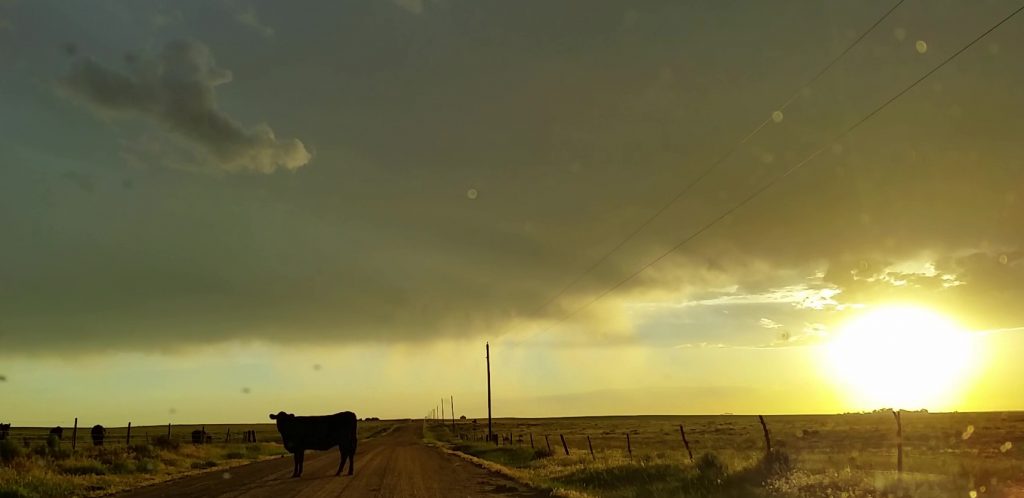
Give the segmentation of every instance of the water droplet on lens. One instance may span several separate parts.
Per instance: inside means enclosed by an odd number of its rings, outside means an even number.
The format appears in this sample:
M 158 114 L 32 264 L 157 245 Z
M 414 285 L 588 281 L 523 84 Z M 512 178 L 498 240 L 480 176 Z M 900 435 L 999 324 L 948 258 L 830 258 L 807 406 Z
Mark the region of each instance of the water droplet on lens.
M 922 40 L 918 40 L 915 45 L 915 47 L 918 53 L 923 54 L 927 52 L 928 48 L 927 44 L 926 42 Z
M 250 388 L 246 387 L 242 387 L 241 392 L 244 394 L 248 394 L 251 392 Z
M 1008 256 L 1005 254 L 1001 254 L 998 258 L 999 263 L 1005 265 L 1008 263 Z
M 1013 446 L 1012 442 L 1008 441 L 1005 441 L 1000 447 L 1000 452 L 1004 453 L 1010 450 Z
M 231 478 L 233 476 L 228 472 L 224 472 L 222 475 L 223 479 L 225 479 L 226 480 Z
M 969 439 L 973 434 L 974 430 L 975 430 L 973 425 L 968 425 L 963 433 L 962 433 L 961 437 L 964 441 L 965 440 Z
M 467 190 L 466 195 L 468 199 L 473 200 L 477 199 L 478 195 L 478 191 L 473 188 L 469 188 L 471 189 Z
M 773 112 L 771 116 L 772 120 L 776 123 L 779 123 L 783 121 L 784 116 L 782 112 L 777 110 Z

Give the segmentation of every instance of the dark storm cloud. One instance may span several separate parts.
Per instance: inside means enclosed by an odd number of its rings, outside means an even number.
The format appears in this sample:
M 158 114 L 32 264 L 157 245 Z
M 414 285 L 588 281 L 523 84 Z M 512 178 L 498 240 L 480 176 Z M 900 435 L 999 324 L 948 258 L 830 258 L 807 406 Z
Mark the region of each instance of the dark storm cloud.
M 271 128 L 261 125 L 247 129 L 217 108 L 215 87 L 232 81 L 232 72 L 217 67 L 208 48 L 201 43 L 186 40 L 167 43 L 157 58 L 134 61 L 125 72 L 112 69 L 91 58 L 78 61 L 62 81 L 62 86 L 71 94 L 103 111 L 136 114 L 153 119 L 171 131 L 202 147 L 217 166 L 228 171 L 248 170 L 270 174 L 279 168 L 290 170 L 298 169 L 309 162 L 311 155 L 300 141 L 295 139 L 279 140 Z
M 627 9 L 613 2 L 485 4 L 458 2 L 258 4 L 260 19 L 274 20 L 275 39 L 256 50 L 214 26 L 188 25 L 240 74 L 230 96 L 232 116 L 254 108 L 317 146 L 319 166 L 295 175 L 230 177 L 231 182 L 164 169 L 149 170 L 135 189 L 108 189 L 110 194 L 50 199 L 49 177 L 36 172 L 47 163 L 22 149 L 51 145 L 23 134 L 24 148 L 0 148 L 19 174 L 0 172 L 0 223 L 5 229 L 0 270 L 0 341 L 11 351 L 176 348 L 234 339 L 300 343 L 426 340 L 544 330 L 724 212 L 772 177 L 808 155 L 1005 13 L 996 5 L 905 6 L 758 135 L 642 233 L 555 300 L 561 290 L 784 101 L 803 82 L 885 9 L 874 3 L 753 4 L 644 2 Z M 1021 249 L 1024 239 L 1024 175 L 1018 144 L 1024 121 L 1010 110 L 1024 106 L 1019 65 L 1020 30 L 1000 29 L 988 43 L 973 49 L 766 194 L 548 334 L 559 338 L 573 331 L 577 342 L 639 340 L 665 347 L 689 343 L 764 345 L 810 334 L 842 317 L 841 305 L 899 300 L 950 308 L 976 329 L 1024 324 Z M 94 61 L 80 61 L 65 79 L 77 95 L 106 112 L 123 111 L 149 117 L 203 147 L 227 169 L 288 167 L 288 144 L 245 130 L 214 105 L 212 89 L 229 78 L 197 44 L 170 44 L 157 59 L 142 59 L 122 73 Z M 62 136 L 69 155 L 91 153 L 94 167 L 105 163 L 97 149 L 124 137 L 55 119 L 43 138 Z M 818 309 L 799 302 L 743 303 L 749 296 L 769 296 L 794 286 L 836 292 Z M 184 19 L 202 19 L 206 3 L 181 4 Z M 671 303 L 663 310 L 627 313 L 635 302 Z M 934 274 L 906 270 L 906 262 L 934 263 Z M 175 145 L 141 140 L 149 155 Z M 111 43 L 114 54 L 146 44 Z M 929 42 L 926 55 L 913 49 L 917 38 Z M 783 325 L 769 331 L 761 318 Z

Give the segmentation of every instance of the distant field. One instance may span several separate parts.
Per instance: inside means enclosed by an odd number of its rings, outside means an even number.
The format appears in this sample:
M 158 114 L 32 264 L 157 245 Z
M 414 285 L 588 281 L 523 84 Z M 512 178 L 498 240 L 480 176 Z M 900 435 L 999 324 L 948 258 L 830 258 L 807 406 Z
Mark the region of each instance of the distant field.
M 972 490 L 980 496 L 1024 496 L 1024 412 L 927 414 L 903 412 L 904 476 L 896 478 L 896 426 L 892 413 L 766 417 L 774 447 L 788 463 L 784 472 L 761 472 L 766 445 L 757 416 L 658 416 L 533 419 L 495 419 L 494 431 L 507 437 L 511 433 L 513 443 L 489 444 L 481 440 L 487 429 L 486 419 L 458 424 L 454 434 L 449 426 L 432 425 L 431 436 L 463 451 L 507 466 L 542 485 L 585 492 L 598 496 L 677 496 L 697 493 L 706 496 L 860 496 L 969 497 Z M 695 460 L 709 452 L 728 469 L 720 484 L 708 485 L 687 455 L 678 429 L 682 423 Z M 559 434 L 564 435 L 571 454 L 565 457 Z M 626 432 L 632 447 L 632 459 L 627 451 Z M 594 448 L 594 458 L 590 455 L 587 436 Z

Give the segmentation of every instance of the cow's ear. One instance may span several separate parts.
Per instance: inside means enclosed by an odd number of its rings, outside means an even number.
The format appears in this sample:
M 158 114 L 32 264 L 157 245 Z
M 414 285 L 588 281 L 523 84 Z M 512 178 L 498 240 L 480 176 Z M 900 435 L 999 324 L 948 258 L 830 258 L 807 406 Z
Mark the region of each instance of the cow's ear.
M 277 419 L 277 415 L 275 414 L 270 414 L 269 417 L 271 420 L 275 420 Z

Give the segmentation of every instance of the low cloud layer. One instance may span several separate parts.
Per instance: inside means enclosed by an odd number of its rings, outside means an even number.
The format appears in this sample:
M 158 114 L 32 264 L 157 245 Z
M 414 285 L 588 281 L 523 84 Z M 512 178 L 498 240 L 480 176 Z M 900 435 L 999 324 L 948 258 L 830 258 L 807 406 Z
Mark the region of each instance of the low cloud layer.
M 8 351 L 166 350 L 234 340 L 292 344 L 400 343 L 524 334 L 566 347 L 637 342 L 664 348 L 693 344 L 757 347 L 809 343 L 865 306 L 899 302 L 935 307 L 972 329 L 1012 328 L 1023 324 L 1024 168 L 1019 149 L 1024 78 L 1015 32 L 1006 25 L 764 195 L 567 321 L 560 321 L 808 155 L 1005 14 L 998 4 L 900 10 L 785 111 L 633 240 L 564 292 L 564 288 L 760 122 L 881 13 L 863 4 L 832 3 L 826 6 L 640 3 L 628 9 L 607 1 L 562 8 L 539 2 L 533 8 L 435 1 L 418 17 L 390 2 L 260 6 L 260 15 L 278 30 L 272 43 L 259 39 L 259 50 L 202 25 L 195 29 L 244 80 L 230 107 L 247 105 L 317 146 L 318 166 L 297 175 L 253 175 L 221 179 L 158 167 L 140 174 L 109 148 L 117 139 L 130 141 L 132 156 L 165 156 L 178 142 L 99 128 L 73 107 L 51 115 L 18 101 L 4 102 L 35 126 L 7 130 L 19 146 L 0 148 L 6 170 L 0 169 L 0 341 Z M 213 90 L 232 79 L 201 44 L 172 41 L 155 58 L 141 58 L 122 71 L 90 59 L 78 60 L 63 80 L 68 92 L 104 113 L 149 118 L 229 172 L 295 169 L 309 162 L 309 151 L 297 140 L 276 139 L 270 128 L 244 127 L 217 108 Z M 44 74 L 61 72 L 53 52 L 64 35 L 59 31 L 31 62 Z M 0 96 L 31 94 L 28 77 Z M 181 5 L 185 20 L 202 18 L 203 6 Z M 118 187 L 123 178 L 139 176 L 130 190 Z M 70 7 L 41 3 L 30 6 L 41 11 Z M 926 55 L 913 48 L 916 39 L 927 39 Z
M 245 127 L 217 108 L 215 88 L 232 80 L 232 73 L 217 66 L 209 49 L 203 44 L 186 39 L 167 43 L 156 58 L 128 58 L 126 71 L 119 71 L 90 58 L 77 61 L 60 83 L 68 93 L 103 112 L 119 114 L 130 114 L 151 119 L 169 131 L 200 147 L 215 166 L 227 171 L 247 171 L 271 173 L 279 169 L 295 170 L 307 164 L 313 157 L 301 141 L 294 139 L 279 139 L 268 125 Z

